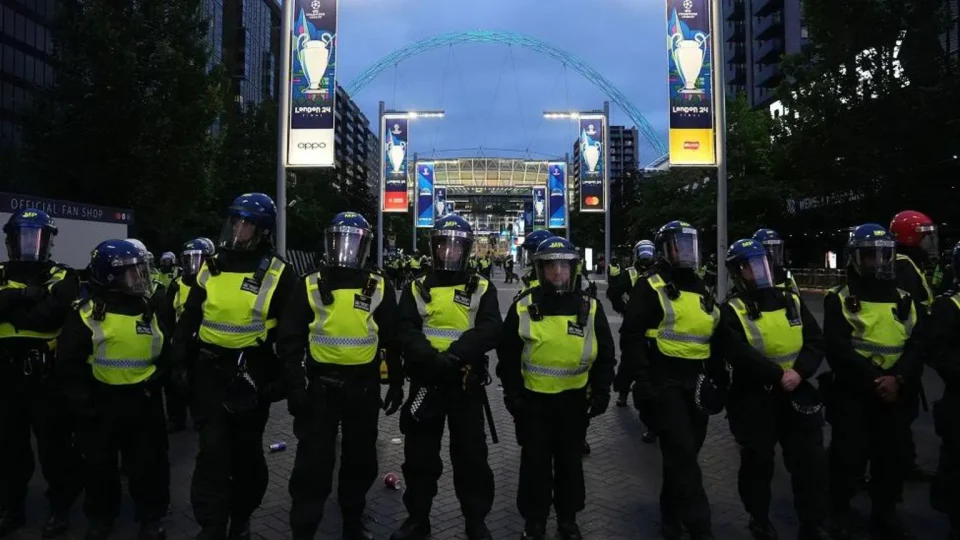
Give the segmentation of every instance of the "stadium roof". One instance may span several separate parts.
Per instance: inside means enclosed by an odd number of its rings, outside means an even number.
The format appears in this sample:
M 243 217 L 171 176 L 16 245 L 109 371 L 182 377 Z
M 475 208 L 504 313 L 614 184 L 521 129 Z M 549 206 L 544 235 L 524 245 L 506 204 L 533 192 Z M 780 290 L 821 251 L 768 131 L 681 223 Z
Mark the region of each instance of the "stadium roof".
M 419 160 L 418 163 L 434 163 L 434 181 L 436 187 L 446 187 L 448 197 L 478 194 L 493 195 L 528 195 L 532 186 L 546 186 L 549 161 L 490 157 L 463 157 L 453 159 Z M 409 167 L 408 189 L 412 190 L 416 181 L 416 167 Z

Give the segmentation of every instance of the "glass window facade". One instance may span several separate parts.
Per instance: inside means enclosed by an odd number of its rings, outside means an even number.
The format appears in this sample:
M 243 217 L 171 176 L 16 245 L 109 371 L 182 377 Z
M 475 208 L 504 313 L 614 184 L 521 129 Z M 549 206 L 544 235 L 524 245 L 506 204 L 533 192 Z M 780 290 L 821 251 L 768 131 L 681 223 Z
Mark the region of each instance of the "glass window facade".
M 49 56 L 52 52 L 52 41 L 49 28 L 54 8 L 54 0 L 5 0 L 0 7 L 0 74 L 0 147 L 20 148 L 22 144 L 21 124 L 37 93 L 50 86 L 53 81 L 53 71 L 49 63 Z

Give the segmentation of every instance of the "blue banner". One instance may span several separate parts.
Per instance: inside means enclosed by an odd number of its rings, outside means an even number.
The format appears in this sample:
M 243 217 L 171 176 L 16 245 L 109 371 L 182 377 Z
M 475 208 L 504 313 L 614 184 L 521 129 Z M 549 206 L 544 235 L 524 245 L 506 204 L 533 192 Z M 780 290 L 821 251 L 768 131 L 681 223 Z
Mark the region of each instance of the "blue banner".
M 434 221 L 434 163 L 419 163 L 417 166 L 417 195 L 415 199 L 417 207 L 417 228 L 428 228 L 433 227 Z
M 408 122 L 408 118 L 391 118 L 385 116 L 383 120 L 384 125 L 382 131 L 384 135 L 382 143 L 384 171 L 383 176 L 385 182 L 383 200 L 383 212 L 406 213 L 409 205 L 407 189 L 407 177 Z
M 450 201 L 452 202 L 445 202 L 445 210 L 444 215 L 452 214 L 455 213 L 455 202 Z
M 524 201 L 523 219 L 524 225 L 524 229 L 527 235 L 528 234 L 533 231 L 533 200 L 529 201 Z
M 604 134 L 605 130 L 603 116 L 581 116 L 579 121 L 580 185 L 580 212 L 604 212 L 606 208 L 606 202 L 604 198 L 605 168 L 604 157 Z
M 534 230 L 545 229 L 547 221 L 547 207 L 546 188 L 541 186 L 532 188 L 533 198 L 533 211 L 534 209 L 533 224 Z
M 548 228 L 552 229 L 561 228 L 566 228 L 566 204 L 565 200 L 566 190 L 566 162 L 550 162 L 548 166 L 549 215 Z
M 285 13 L 292 17 L 292 38 L 291 64 L 283 69 L 289 69 L 289 88 L 283 90 L 290 94 L 288 137 L 286 161 L 288 167 L 334 167 L 334 127 L 337 51 L 337 0 L 293 0 L 284 6 Z
M 446 201 L 446 188 L 440 187 L 435 187 L 434 192 L 434 200 L 433 202 L 436 214 L 435 219 L 439 219 L 447 214 Z

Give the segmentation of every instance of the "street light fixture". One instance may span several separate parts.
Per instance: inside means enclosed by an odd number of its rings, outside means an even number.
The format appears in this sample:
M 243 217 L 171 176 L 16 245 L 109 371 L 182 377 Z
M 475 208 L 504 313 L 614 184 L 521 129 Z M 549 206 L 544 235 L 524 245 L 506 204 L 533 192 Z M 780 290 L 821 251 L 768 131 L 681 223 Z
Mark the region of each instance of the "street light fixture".
M 408 111 L 386 110 L 385 102 L 381 101 L 379 107 L 380 129 L 379 133 L 380 141 L 380 184 L 378 192 L 377 227 L 378 234 L 377 253 L 377 259 L 378 267 L 383 268 L 384 233 L 383 228 L 383 200 L 386 181 L 385 174 L 385 149 L 386 121 L 390 119 L 401 119 L 414 120 L 422 118 L 443 118 L 446 113 L 442 110 Z M 417 229 L 414 225 L 414 236 Z M 404 178 L 405 183 L 409 178 Z M 408 159 L 405 153 L 404 158 Z

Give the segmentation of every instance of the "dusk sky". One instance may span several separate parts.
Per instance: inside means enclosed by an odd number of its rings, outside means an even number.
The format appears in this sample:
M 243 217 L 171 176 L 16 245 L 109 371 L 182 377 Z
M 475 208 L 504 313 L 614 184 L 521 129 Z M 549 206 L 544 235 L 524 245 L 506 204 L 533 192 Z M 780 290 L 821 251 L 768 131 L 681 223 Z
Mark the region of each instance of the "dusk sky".
M 378 102 L 384 100 L 389 108 L 400 110 L 445 109 L 445 119 L 425 119 L 410 123 L 411 152 L 442 158 L 477 154 L 477 148 L 483 146 L 487 156 L 523 157 L 522 151 L 529 149 L 531 159 L 544 159 L 546 153 L 558 157 L 569 151 L 576 136 L 575 122 L 542 119 L 543 110 L 599 110 L 608 96 L 572 68 L 539 53 L 521 47 L 499 44 L 476 43 L 446 46 L 412 56 L 383 71 L 353 96 L 376 129 Z M 345 88 L 358 75 L 382 57 L 425 38 L 444 33 L 482 30 L 514 32 L 542 40 L 573 55 L 608 78 L 643 114 L 662 137 L 666 138 L 667 100 L 664 2 L 660 0 L 493 0 L 482 2 L 463 0 L 340 0 L 337 80 Z M 611 101 L 612 124 L 633 126 L 633 122 Z M 645 165 L 657 157 L 642 139 L 640 165 Z M 491 149 L 518 149 L 520 154 Z

